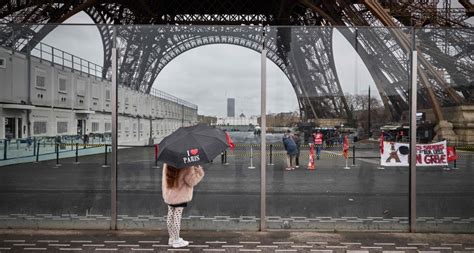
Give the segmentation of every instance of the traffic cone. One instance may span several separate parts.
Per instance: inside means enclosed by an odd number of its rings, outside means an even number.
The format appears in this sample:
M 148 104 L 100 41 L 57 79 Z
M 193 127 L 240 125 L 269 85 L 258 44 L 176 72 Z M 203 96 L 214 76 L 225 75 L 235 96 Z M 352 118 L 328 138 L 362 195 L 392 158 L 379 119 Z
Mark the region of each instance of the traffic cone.
M 310 144 L 309 160 L 308 165 L 308 170 L 315 170 L 314 153 L 314 145 L 312 144 Z

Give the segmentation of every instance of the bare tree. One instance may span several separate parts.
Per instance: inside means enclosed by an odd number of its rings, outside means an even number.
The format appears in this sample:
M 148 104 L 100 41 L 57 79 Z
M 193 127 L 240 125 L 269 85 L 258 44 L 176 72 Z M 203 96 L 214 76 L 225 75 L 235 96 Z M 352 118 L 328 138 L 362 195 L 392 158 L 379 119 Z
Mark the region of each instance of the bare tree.
M 346 99 L 349 105 L 350 104 L 353 117 L 352 122 L 351 122 L 353 126 L 358 128 L 359 132 L 368 133 L 368 126 L 369 114 L 368 110 L 369 104 L 369 100 L 368 95 L 346 95 Z M 374 97 L 370 97 L 370 118 L 371 132 L 374 132 L 374 130 L 378 130 L 382 125 L 389 123 L 390 118 L 385 115 L 383 105 L 380 100 L 379 100 Z

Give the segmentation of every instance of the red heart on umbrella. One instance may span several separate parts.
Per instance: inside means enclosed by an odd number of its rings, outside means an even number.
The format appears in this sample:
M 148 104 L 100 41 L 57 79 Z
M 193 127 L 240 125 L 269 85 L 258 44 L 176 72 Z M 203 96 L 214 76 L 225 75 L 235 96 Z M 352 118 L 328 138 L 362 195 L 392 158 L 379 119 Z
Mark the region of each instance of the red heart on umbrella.
M 198 154 L 198 149 L 191 149 L 190 152 L 192 156 L 193 154 L 193 156 Z

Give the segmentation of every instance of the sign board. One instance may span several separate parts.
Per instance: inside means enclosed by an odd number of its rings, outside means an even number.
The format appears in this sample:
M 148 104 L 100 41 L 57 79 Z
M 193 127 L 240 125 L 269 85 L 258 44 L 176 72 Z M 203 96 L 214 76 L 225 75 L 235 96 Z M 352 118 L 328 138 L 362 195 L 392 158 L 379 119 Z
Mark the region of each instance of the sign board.
M 447 144 L 445 140 L 441 142 L 434 143 L 428 144 L 416 144 L 416 166 L 448 166 L 447 151 Z M 384 153 L 381 154 L 381 166 L 409 166 L 409 144 L 405 143 L 391 142 L 383 142 L 384 148 L 383 146 Z

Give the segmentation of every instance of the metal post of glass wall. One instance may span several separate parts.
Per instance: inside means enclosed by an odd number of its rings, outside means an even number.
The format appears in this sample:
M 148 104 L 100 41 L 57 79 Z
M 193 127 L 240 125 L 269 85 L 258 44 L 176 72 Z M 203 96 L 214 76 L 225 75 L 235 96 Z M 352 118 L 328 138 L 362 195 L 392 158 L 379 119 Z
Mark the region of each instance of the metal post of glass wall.
M 116 27 L 113 27 L 113 34 L 112 61 L 112 89 L 111 93 L 112 97 L 112 150 L 111 173 L 111 220 L 110 229 L 115 230 L 117 229 L 117 143 L 117 127 L 118 113 L 117 109 L 118 95 L 117 72 L 117 60 L 116 37 Z
M 412 41 L 411 64 L 411 72 L 410 103 L 410 157 L 409 166 L 410 170 L 409 183 L 409 208 L 410 232 L 416 232 L 416 121 L 417 99 L 417 54 L 415 40 L 415 31 L 416 30 L 412 29 Z
M 261 208 L 260 217 L 260 231 L 266 231 L 266 57 L 267 51 L 265 48 L 265 33 L 263 36 L 264 40 L 263 45 L 263 49 L 261 55 L 261 167 L 261 175 L 260 210 Z

